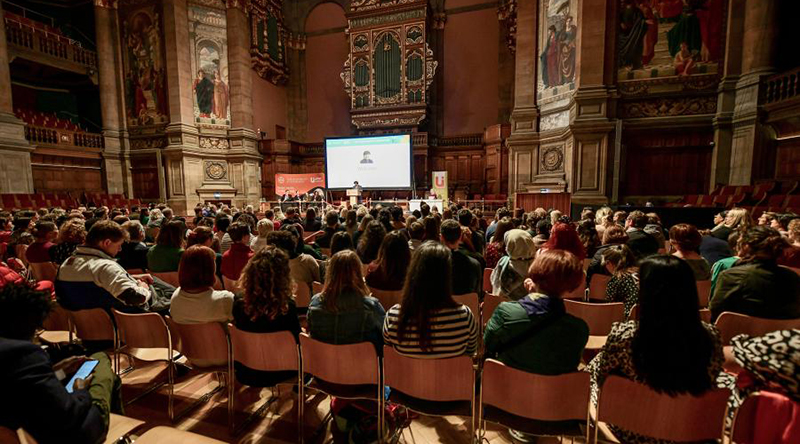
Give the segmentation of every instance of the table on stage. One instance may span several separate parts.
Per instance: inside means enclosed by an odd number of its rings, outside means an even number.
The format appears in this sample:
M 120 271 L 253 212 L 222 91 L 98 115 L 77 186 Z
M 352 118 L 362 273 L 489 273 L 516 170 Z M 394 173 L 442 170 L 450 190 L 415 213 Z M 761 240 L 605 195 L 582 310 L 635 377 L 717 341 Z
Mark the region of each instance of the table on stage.
M 408 210 L 412 212 L 420 209 L 421 203 L 426 203 L 432 209 L 435 205 L 439 210 L 440 212 L 443 211 L 443 201 L 440 199 L 410 199 L 409 202 L 409 206 Z

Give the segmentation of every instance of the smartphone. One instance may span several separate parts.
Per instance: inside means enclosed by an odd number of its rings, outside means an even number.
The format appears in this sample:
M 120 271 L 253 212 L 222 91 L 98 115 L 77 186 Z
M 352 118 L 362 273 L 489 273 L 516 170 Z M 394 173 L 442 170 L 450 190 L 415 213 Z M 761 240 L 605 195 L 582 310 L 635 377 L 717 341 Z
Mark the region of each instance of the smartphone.
M 91 374 L 99 362 L 96 360 L 86 360 L 82 365 L 75 374 L 70 380 L 66 386 L 67 393 L 72 393 L 74 389 L 74 384 L 77 379 L 85 379 Z

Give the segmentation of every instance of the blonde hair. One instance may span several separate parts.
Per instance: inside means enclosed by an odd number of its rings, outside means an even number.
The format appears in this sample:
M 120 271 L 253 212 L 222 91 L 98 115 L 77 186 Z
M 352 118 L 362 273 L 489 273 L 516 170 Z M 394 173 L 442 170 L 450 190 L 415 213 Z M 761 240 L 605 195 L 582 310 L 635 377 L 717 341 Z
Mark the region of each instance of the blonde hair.
M 752 220 L 750 216 L 750 213 L 747 209 L 735 207 L 727 212 L 726 218 L 733 220 L 730 224 L 725 221 L 725 225 L 733 229 L 745 230 L 753 226 Z
M 274 222 L 266 218 L 262 218 L 264 219 L 259 220 L 257 224 L 258 237 L 265 238 L 268 234 L 270 232 L 274 230 Z

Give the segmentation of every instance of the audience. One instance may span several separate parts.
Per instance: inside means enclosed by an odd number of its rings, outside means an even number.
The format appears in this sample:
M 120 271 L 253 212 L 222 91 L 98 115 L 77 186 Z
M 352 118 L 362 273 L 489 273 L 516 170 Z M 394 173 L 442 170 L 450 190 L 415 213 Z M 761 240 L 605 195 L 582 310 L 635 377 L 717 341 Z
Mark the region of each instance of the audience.
M 322 225 L 320 219 L 316 217 L 316 211 L 313 207 L 309 207 L 306 211 L 306 214 L 302 224 L 304 231 L 310 234 L 314 233 L 322 229 Z
M 639 279 L 637 261 L 631 248 L 624 244 L 610 246 L 604 251 L 602 264 L 612 276 L 607 284 L 606 293 L 606 299 L 610 302 L 624 302 L 624 314 L 627 319 L 633 306 L 637 304 L 639 288 Z
M 483 253 L 485 245 L 483 234 L 478 231 L 475 225 L 475 219 L 473 213 L 469 210 L 465 208 L 458 211 L 458 221 L 464 232 L 464 238 L 462 243 L 468 250 L 483 257 Z
M 647 226 L 648 218 L 643 212 L 637 210 L 632 212 L 627 216 L 625 228 L 629 238 L 627 244 L 633 252 L 637 260 L 639 260 L 657 254 L 659 249 L 664 247 L 663 242 L 660 246 L 657 239 L 643 230 Z
M 588 370 L 592 375 L 593 403 L 597 403 L 597 391 L 609 374 L 619 375 L 646 385 L 655 390 L 670 395 L 685 394 L 699 395 L 716 386 L 716 380 L 722 369 L 723 358 L 722 345 L 716 328 L 700 321 L 698 296 L 692 269 L 683 261 L 672 256 L 660 255 L 645 259 L 641 265 L 641 287 L 639 319 L 615 323 L 601 352 L 590 362 Z M 621 442 L 660 442 L 636 435 L 616 427 L 610 427 L 614 434 Z
M 234 300 L 232 313 L 236 329 L 252 333 L 271 333 L 283 331 L 290 331 L 297 339 L 301 330 L 295 302 L 292 296 L 292 287 L 289 257 L 284 250 L 268 245 L 254 254 L 243 270 L 238 285 L 243 296 Z M 269 387 L 291 378 L 297 378 L 297 373 L 293 371 L 283 372 L 263 372 L 248 367 L 238 362 L 234 362 L 236 378 L 242 384 L 257 387 Z
M 254 253 L 249 246 L 250 244 L 250 229 L 247 224 L 240 222 L 234 222 L 226 232 L 231 237 L 232 243 L 230 248 L 222 255 L 221 270 L 222 275 L 228 279 L 235 281 L 239 279 L 242 270 Z
M 291 277 L 296 285 L 306 285 L 311 290 L 313 281 L 321 282 L 321 275 L 319 265 L 315 259 L 309 255 L 301 252 L 302 250 L 298 249 L 298 238 L 296 234 L 296 230 L 286 230 L 294 228 L 290 225 L 285 225 L 281 230 L 272 232 L 268 234 L 267 241 L 269 245 L 273 245 L 284 250 L 290 259 L 290 263 Z
M 250 247 L 255 253 L 266 247 L 267 243 L 267 237 L 269 233 L 275 230 L 275 224 L 269 218 L 264 218 L 259 220 L 257 224 L 257 236 L 252 239 Z
M 38 291 L 25 283 L 5 285 L 0 290 L 0 358 L 6 402 L 0 404 L 0 426 L 10 430 L 16 438 L 16 430 L 22 428 L 39 443 L 62 442 L 98 443 L 104 441 L 108 430 L 110 413 L 121 413 L 120 380 L 114 373 L 108 356 L 101 351 L 88 357 L 80 356 L 68 358 L 52 364 L 47 352 L 38 344 L 32 342 L 37 330 L 41 329 L 52 308 L 50 292 Z M 99 361 L 90 378 L 76 379 L 72 394 L 63 387 L 88 358 Z
M 311 337 L 320 341 L 333 344 L 350 344 L 368 341 L 374 344 L 378 353 L 382 352 L 383 341 L 381 335 L 385 312 L 379 301 L 370 296 L 370 292 L 364 282 L 362 272 L 362 264 L 356 253 L 350 250 L 337 252 L 329 261 L 325 285 L 322 292 L 313 296 L 308 309 L 308 329 Z
M 722 312 L 729 311 L 762 318 L 779 319 L 789 319 L 800 318 L 800 276 L 792 270 L 778 265 L 777 260 L 783 255 L 783 251 L 789 247 L 788 241 L 782 237 L 778 231 L 770 227 L 757 226 L 742 233 L 739 239 L 739 259 L 733 267 L 719 274 L 709 307 L 715 320 Z
M 497 229 L 497 223 L 503 219 L 508 217 L 510 221 L 512 215 L 509 209 L 505 207 L 501 207 L 496 211 L 495 216 L 492 222 L 487 229 L 485 234 L 485 238 L 486 242 L 491 242 L 495 232 Z
M 536 251 L 533 240 L 528 232 L 518 229 L 512 229 L 504 233 L 507 254 L 501 258 L 492 272 L 491 276 L 492 294 L 509 298 L 515 301 L 520 300 L 530 292 L 523 284 L 527 276 Z M 499 236 L 503 228 L 501 225 L 496 232 L 495 238 Z
M 358 255 L 362 263 L 369 264 L 377 258 L 379 249 L 387 232 L 383 224 L 377 221 L 371 221 L 368 225 L 364 234 L 361 236 L 357 245 L 357 249 Z
M 416 249 L 423 243 L 425 235 L 425 226 L 420 222 L 416 221 L 411 224 L 408 233 L 410 238 L 408 242 L 409 247 L 412 252 Z
M 506 233 L 514 228 L 513 224 L 509 218 L 504 218 L 495 225 L 497 225 L 495 232 L 490 242 L 486 244 L 484 257 L 486 262 L 486 268 L 495 268 L 498 262 L 506 253 L 505 241 L 504 238 Z
M 604 252 L 610 247 L 614 245 L 626 244 L 628 240 L 628 236 L 623 227 L 613 224 L 604 231 L 602 244 L 596 251 L 591 260 L 587 270 L 587 283 L 591 281 L 591 277 L 595 274 L 610 275 L 610 274 L 606 269 L 602 262 Z
M 447 219 L 441 225 L 441 241 L 451 252 L 452 273 L 448 273 L 452 281 L 450 289 L 452 294 L 459 295 L 474 293 L 480 293 L 482 289 L 483 269 L 479 261 L 467 254 L 467 252 L 460 248 L 462 240 L 462 231 L 460 225 L 452 219 Z
M 344 231 L 344 228 L 341 227 L 339 223 L 339 214 L 335 211 L 329 211 L 326 215 L 326 226 L 322 235 L 316 238 L 315 243 L 321 248 L 330 248 L 330 243 L 333 236 L 336 232 Z
M 128 221 L 121 225 L 122 229 L 126 231 L 127 235 L 126 241 L 123 244 L 117 257 L 117 261 L 124 269 L 129 270 L 137 269 L 145 271 L 148 267 L 147 255 L 150 250 L 144 242 L 145 234 L 144 228 L 140 222 L 136 221 Z
M 86 230 L 83 220 L 79 218 L 75 218 L 64 221 L 59 230 L 57 244 L 51 247 L 49 251 L 50 260 L 58 265 L 64 262 L 75 250 L 79 245 L 83 244 L 86 238 Z
M 791 244 L 790 247 L 784 250 L 784 255 L 779 259 L 778 263 L 782 265 L 794 268 L 800 268 L 800 219 L 794 219 L 787 225 L 788 233 L 788 239 Z
M 183 222 L 179 221 L 171 221 L 163 225 L 156 240 L 156 245 L 152 246 L 147 254 L 148 265 L 147 269 L 152 272 L 174 272 L 178 270 L 180 258 L 184 251 L 185 237 L 185 226 Z
M 673 255 L 686 261 L 693 271 L 696 280 L 701 281 L 710 279 L 711 275 L 709 263 L 699 253 L 699 248 L 702 238 L 697 228 L 692 225 L 686 224 L 676 224 L 669 231 L 670 244 L 674 250 Z
M 231 224 L 231 220 L 225 213 L 217 213 L 215 217 L 215 237 L 214 250 L 222 255 L 230 246 L 230 238 L 225 236 L 228 228 Z
M 578 258 L 582 262 L 586 257 L 586 251 L 575 229 L 571 224 L 562 222 L 556 222 L 553 227 L 549 238 L 539 251 L 554 250 L 562 250 L 569 251 Z
M 593 257 L 597 250 L 601 244 L 601 240 L 598 234 L 594 220 L 588 219 L 582 219 L 577 225 L 576 229 L 580 240 L 586 252 L 586 257 Z
M 374 219 L 371 215 L 365 214 L 363 218 L 360 220 L 358 228 L 352 235 L 353 245 L 356 246 L 359 244 L 361 237 L 366 231 L 368 226 Z
M 398 353 L 406 356 L 426 358 L 443 358 L 474 354 L 477 349 L 478 326 L 476 320 L 468 307 L 454 302 L 452 295 L 452 281 L 455 274 L 452 262 L 452 250 L 441 244 L 434 242 L 425 242 L 415 252 L 404 283 L 402 302 L 391 307 L 387 313 L 383 329 L 383 338 L 387 345 L 391 345 Z M 449 220 L 456 225 L 456 230 L 460 232 L 457 221 Z
M 353 242 L 352 237 L 345 231 L 341 231 L 334 234 L 331 240 L 330 247 L 330 252 L 331 256 L 342 250 L 351 250 L 355 251 L 355 246 Z
M 710 235 L 726 242 L 731 233 L 735 230 L 745 230 L 752 226 L 752 221 L 748 210 L 741 208 L 733 208 L 727 212 L 724 222 L 712 229 Z
M 35 240 L 26 250 L 25 256 L 28 263 L 42 263 L 51 261 L 49 250 L 55 245 L 53 242 L 58 235 L 57 227 L 53 222 L 45 221 L 38 221 L 35 225 L 32 231 Z
M 366 283 L 369 287 L 381 290 L 392 291 L 402 290 L 407 270 L 411 259 L 411 253 L 406 236 L 398 231 L 394 231 L 387 234 L 380 247 L 376 260 L 368 265 L 365 278 Z
M 232 310 L 234 295 L 230 291 L 213 289 L 216 279 L 216 262 L 215 252 L 208 247 L 200 245 L 195 245 L 188 248 L 181 257 L 178 275 L 180 285 L 172 296 L 170 307 L 170 315 L 174 321 L 180 324 L 199 324 L 211 322 L 225 322 L 232 319 Z
M 422 221 L 424 229 L 424 234 L 423 241 L 431 241 L 440 242 L 440 219 L 432 215 L 428 216 L 424 217 Z

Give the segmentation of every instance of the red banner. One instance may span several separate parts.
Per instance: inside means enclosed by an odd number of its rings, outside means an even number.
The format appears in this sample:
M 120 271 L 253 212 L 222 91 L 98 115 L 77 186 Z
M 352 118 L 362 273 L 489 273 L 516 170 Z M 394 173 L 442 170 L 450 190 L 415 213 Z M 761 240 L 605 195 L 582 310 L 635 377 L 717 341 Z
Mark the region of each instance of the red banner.
M 276 194 L 280 196 L 287 192 L 291 194 L 303 194 L 313 189 L 325 187 L 325 177 L 324 173 L 292 174 L 276 173 L 275 180 Z

